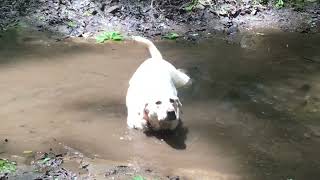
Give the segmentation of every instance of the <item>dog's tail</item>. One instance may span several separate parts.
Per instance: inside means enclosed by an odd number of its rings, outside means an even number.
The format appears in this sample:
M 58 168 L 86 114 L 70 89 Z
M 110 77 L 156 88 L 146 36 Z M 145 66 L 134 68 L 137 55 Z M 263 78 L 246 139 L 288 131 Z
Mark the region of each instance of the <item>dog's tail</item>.
M 160 52 L 154 44 L 149 40 L 143 37 L 137 36 L 132 36 L 132 39 L 135 41 L 143 43 L 147 45 L 149 52 L 150 53 L 152 58 L 159 59 L 163 59 L 161 54 Z

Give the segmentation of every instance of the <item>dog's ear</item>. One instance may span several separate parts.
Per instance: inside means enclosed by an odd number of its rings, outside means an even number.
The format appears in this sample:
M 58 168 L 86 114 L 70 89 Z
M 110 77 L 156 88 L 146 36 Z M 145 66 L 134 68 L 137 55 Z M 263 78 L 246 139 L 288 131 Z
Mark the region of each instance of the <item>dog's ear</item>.
M 175 100 L 178 105 L 178 107 L 182 107 L 182 104 L 179 99 L 177 99 Z
M 145 103 L 144 110 L 144 111 L 148 111 L 147 107 L 148 105 L 148 103 Z
M 175 99 L 177 106 L 178 104 L 178 109 L 180 114 L 183 114 L 182 108 L 180 107 L 182 107 L 182 103 L 180 101 L 178 97 L 176 100 Z
M 143 119 L 147 120 L 148 122 L 149 117 L 148 119 L 149 110 L 147 109 L 148 103 L 146 103 L 144 108 L 143 111 Z

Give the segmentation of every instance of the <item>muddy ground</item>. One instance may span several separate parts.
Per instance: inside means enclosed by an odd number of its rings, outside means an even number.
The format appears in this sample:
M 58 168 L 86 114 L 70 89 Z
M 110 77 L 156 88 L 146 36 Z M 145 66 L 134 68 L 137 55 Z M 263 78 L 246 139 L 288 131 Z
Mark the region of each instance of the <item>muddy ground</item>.
M 17 170 L 13 173 L 0 173 L 0 179 L 5 180 L 9 179 L 16 180 L 48 180 L 52 179 L 67 180 L 74 180 L 78 179 L 85 180 L 103 179 L 107 180 L 147 180 L 151 179 L 164 180 L 178 180 L 182 178 L 178 176 L 169 176 L 147 167 L 142 167 L 128 163 L 124 163 L 109 161 L 104 161 L 98 162 L 95 160 L 87 157 L 81 153 L 69 147 L 60 145 L 61 149 L 59 150 L 51 150 L 47 152 L 28 152 L 21 156 L 14 155 L 8 158 L 12 160 L 17 164 Z
M 232 1 L 234 0 L 203 1 L 191 10 L 186 10 L 190 3 L 190 0 L 166 1 L 155 1 L 147 0 L 143 1 L 129 0 L 24 0 L 4 0 L 0 2 L 0 29 L 5 29 L 9 26 L 15 26 L 20 21 L 26 22 L 40 31 L 50 31 L 66 37 L 73 36 L 79 36 L 90 37 L 102 31 L 119 31 L 127 35 L 134 34 L 138 34 L 151 37 L 164 35 L 168 32 L 176 32 L 183 35 L 189 39 L 193 39 L 197 38 L 197 34 L 205 34 L 219 32 L 223 32 L 227 34 L 233 34 L 237 32 L 268 28 L 284 31 L 306 32 L 318 32 L 320 25 L 320 11 L 318 2 L 308 3 L 303 7 L 293 7 L 289 4 L 287 8 L 277 9 L 273 1 L 268 4 L 262 5 L 256 1 Z

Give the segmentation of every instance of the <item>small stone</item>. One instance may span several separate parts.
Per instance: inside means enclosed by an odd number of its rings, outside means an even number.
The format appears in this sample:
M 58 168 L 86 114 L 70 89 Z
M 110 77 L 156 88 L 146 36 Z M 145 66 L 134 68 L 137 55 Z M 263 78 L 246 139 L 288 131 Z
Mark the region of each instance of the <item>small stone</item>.
M 97 12 L 99 11 L 95 10 L 90 14 L 95 15 L 99 13 Z
M 233 34 L 239 31 L 238 27 L 234 25 L 233 25 L 227 29 L 227 34 Z
M 305 92 L 310 91 L 311 87 L 309 84 L 305 84 L 301 86 L 300 89 L 301 90 Z M 309 99 L 311 97 L 308 96 L 307 98 Z
M 171 180 L 180 180 L 180 177 L 178 176 L 175 176 L 171 177 L 167 177 Z
M 198 4 L 194 7 L 197 9 L 198 9 L 202 10 L 205 9 L 205 5 L 204 7 L 202 4 Z
M 88 163 L 81 166 L 82 169 L 86 169 L 89 165 Z
M 197 33 L 191 33 L 193 34 L 189 34 L 194 37 L 200 35 Z
M 120 10 L 120 6 L 116 5 L 112 6 L 105 11 L 108 13 L 113 13 L 111 14 L 115 13 Z
M 308 133 L 304 133 L 304 137 L 309 138 L 311 138 L 311 135 Z
M 241 11 L 241 9 L 236 9 L 238 10 L 233 10 L 231 13 L 232 17 L 235 18 L 239 15 L 240 15 Z
M 91 34 L 93 33 L 87 32 L 85 33 L 84 34 L 83 32 L 82 37 L 87 38 L 93 35 Z
M 258 11 L 255 9 L 253 11 L 252 10 L 250 14 L 252 15 L 256 15 Z

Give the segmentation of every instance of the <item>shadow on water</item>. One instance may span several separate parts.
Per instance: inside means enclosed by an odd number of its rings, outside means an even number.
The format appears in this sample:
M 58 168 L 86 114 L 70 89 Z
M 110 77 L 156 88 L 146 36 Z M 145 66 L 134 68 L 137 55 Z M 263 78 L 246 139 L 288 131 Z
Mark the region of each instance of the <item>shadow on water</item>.
M 179 124 L 177 127 L 174 131 L 167 130 L 157 131 L 152 131 L 150 130 L 145 132 L 145 134 L 149 137 L 155 137 L 159 139 L 164 141 L 173 148 L 181 150 L 186 149 L 186 141 L 188 130 L 188 128 L 183 126 L 183 124 L 181 120 Z
M 58 44 L 56 39 L 51 38 L 52 33 L 50 32 L 42 33 L 44 32 L 39 32 L 25 28 L 20 28 L 11 28 L 7 30 L 0 33 L 0 52 L 2 57 L 0 60 L 0 65 L 3 65 L 13 63 L 29 61 L 35 57 L 43 57 L 41 58 L 34 58 L 40 60 L 45 60 L 53 57 L 64 56 L 69 54 L 79 53 L 83 53 L 92 50 L 92 47 L 88 46 L 84 44 L 80 45 L 78 44 L 62 43 Z M 16 61 L 11 61 L 14 59 Z
M 317 154 L 320 147 L 319 139 L 320 125 L 319 120 L 318 105 L 313 107 L 314 113 L 306 110 L 306 104 L 312 105 L 319 104 L 319 88 L 318 84 L 320 76 L 320 56 L 319 35 L 310 36 L 301 34 L 292 34 L 271 34 L 250 39 L 249 45 L 243 46 L 243 36 L 237 44 L 228 44 L 222 41 L 205 42 L 195 46 L 183 44 L 177 45 L 178 53 L 182 57 L 175 63 L 188 69 L 195 82 L 192 88 L 181 93 L 183 97 L 185 106 L 189 112 L 186 116 L 186 123 L 192 133 L 196 131 L 206 137 L 208 142 L 227 149 L 234 149 L 240 161 L 237 167 L 244 167 L 245 171 L 251 172 L 251 178 L 258 179 L 278 178 L 283 179 L 289 178 L 298 179 L 317 179 L 319 175 L 320 164 Z M 168 57 L 177 58 L 164 44 L 163 51 L 169 51 Z M 197 122 L 193 122 L 194 114 L 203 114 Z M 309 102 L 310 96 L 313 101 Z

